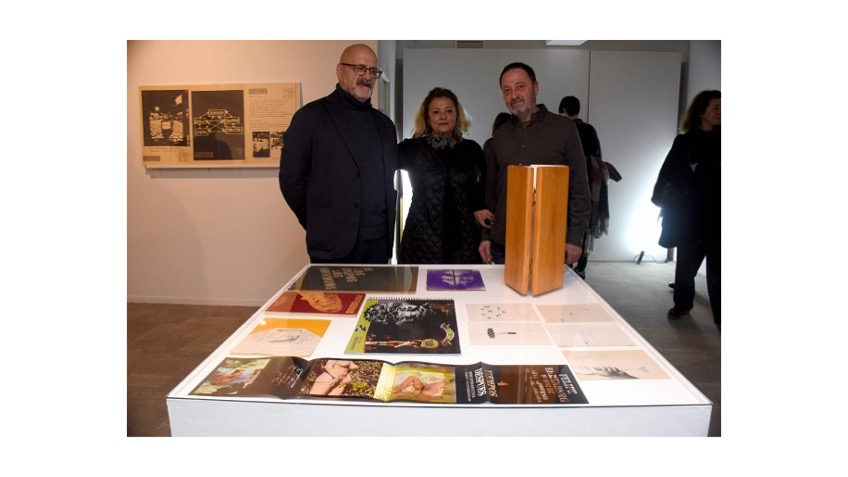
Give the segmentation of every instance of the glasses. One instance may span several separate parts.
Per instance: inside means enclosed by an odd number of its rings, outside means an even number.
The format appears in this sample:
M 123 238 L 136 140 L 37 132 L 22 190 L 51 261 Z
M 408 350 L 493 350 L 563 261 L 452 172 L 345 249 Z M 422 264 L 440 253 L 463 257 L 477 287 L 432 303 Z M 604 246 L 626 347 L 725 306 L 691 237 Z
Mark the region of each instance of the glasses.
M 357 75 L 362 76 L 367 72 L 369 73 L 370 77 L 375 79 L 379 78 L 382 74 L 382 70 L 372 67 L 368 67 L 364 65 L 358 64 L 354 64 L 340 63 L 340 65 L 352 67 L 354 71 Z

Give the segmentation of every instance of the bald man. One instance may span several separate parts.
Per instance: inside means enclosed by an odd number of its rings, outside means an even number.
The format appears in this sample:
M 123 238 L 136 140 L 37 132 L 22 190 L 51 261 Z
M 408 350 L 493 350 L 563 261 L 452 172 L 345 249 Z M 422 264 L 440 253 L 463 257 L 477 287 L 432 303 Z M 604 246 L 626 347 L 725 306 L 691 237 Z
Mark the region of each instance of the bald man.
M 305 230 L 307 251 L 311 263 L 386 264 L 392 256 L 393 234 L 397 195 L 393 182 L 397 159 L 396 153 L 397 135 L 396 129 L 390 118 L 370 105 L 373 89 L 382 72 L 377 66 L 377 56 L 369 46 L 357 44 L 348 47 L 343 51 L 336 67 L 337 83 L 334 91 L 325 97 L 309 103 L 296 112 L 285 135 L 279 173 L 279 182 L 283 197 Z

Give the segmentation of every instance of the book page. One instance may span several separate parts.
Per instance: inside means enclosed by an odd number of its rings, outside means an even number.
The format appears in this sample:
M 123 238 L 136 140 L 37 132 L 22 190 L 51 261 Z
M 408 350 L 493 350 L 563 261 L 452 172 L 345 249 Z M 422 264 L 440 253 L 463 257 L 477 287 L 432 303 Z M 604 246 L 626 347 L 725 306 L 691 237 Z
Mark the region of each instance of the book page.
M 310 356 L 324 335 L 330 324 L 331 320 L 307 319 L 285 319 L 265 317 L 251 332 L 251 333 L 231 350 L 231 354 L 274 356 L 297 356 L 301 357 Z
M 564 324 L 549 324 L 545 326 L 557 346 L 564 347 L 622 346 L 636 346 L 632 340 L 617 323 L 566 323 Z
M 590 351 L 562 351 L 574 371 L 580 380 L 624 380 L 647 379 L 670 379 L 667 373 L 643 350 L 628 350 Z
M 539 320 L 529 303 L 524 303 L 506 304 L 500 303 L 494 304 L 470 304 L 466 307 L 468 315 L 469 321 L 537 321 Z

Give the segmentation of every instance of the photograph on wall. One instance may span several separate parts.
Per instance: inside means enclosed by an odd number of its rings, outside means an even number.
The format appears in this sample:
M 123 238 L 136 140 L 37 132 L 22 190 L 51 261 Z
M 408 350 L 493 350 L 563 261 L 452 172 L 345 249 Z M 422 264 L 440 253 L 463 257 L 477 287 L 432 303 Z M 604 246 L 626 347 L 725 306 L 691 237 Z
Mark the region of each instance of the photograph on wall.
M 585 351 L 563 351 L 564 356 L 579 379 L 584 380 L 624 380 L 647 379 L 670 379 L 667 373 L 643 350 L 614 350 L 604 351 L 589 350 Z
M 460 354 L 460 346 L 454 301 L 450 299 L 413 299 L 384 297 L 367 299 L 345 352 L 352 353 L 433 354 Z
M 226 357 L 190 394 L 194 395 L 243 397 L 252 396 L 276 397 L 282 399 L 309 398 L 354 399 L 385 402 L 400 401 L 452 404 L 544 404 L 549 405 L 586 404 L 588 401 L 568 365 L 491 365 L 484 363 L 465 365 L 450 365 L 412 361 L 390 363 L 382 360 L 321 358 L 310 361 L 297 357 L 244 358 Z
M 141 95 L 143 140 L 143 145 L 147 147 L 170 147 L 189 146 L 189 130 L 190 126 L 187 122 L 189 118 L 188 101 L 188 89 L 176 90 L 143 91 Z
M 301 291 L 284 291 L 266 310 L 267 312 L 298 313 L 350 316 L 356 316 L 365 298 L 366 293 L 350 292 L 335 292 L 299 290 Z
M 311 355 L 324 335 L 330 324 L 331 320 L 313 319 L 285 319 L 264 317 L 262 321 L 240 342 L 231 350 L 231 354 L 242 355 L 285 356 L 294 356 L 305 357 Z
M 538 318 L 529 303 L 515 303 L 511 304 L 497 303 L 491 304 L 470 304 L 466 305 L 469 321 L 538 321 Z
M 263 83 L 259 84 L 183 85 L 139 86 L 142 118 L 142 157 L 145 168 L 196 167 L 229 167 L 278 166 L 281 156 L 283 135 L 301 104 L 299 83 Z
M 193 112 L 192 117 L 194 140 L 194 160 L 243 160 L 245 156 L 245 137 L 244 99 L 242 90 L 217 90 L 215 91 L 193 91 L 191 95 Z

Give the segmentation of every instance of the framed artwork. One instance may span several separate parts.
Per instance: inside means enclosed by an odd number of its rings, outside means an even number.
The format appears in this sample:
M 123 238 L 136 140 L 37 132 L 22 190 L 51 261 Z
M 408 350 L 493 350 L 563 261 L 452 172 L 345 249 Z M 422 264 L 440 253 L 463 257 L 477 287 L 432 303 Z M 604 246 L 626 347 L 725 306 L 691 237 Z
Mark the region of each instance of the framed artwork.
M 142 161 L 146 168 L 172 168 L 271 167 L 279 165 L 283 144 L 283 134 L 287 129 L 295 112 L 301 105 L 300 83 L 263 83 L 257 84 L 144 86 L 139 87 L 142 122 Z

